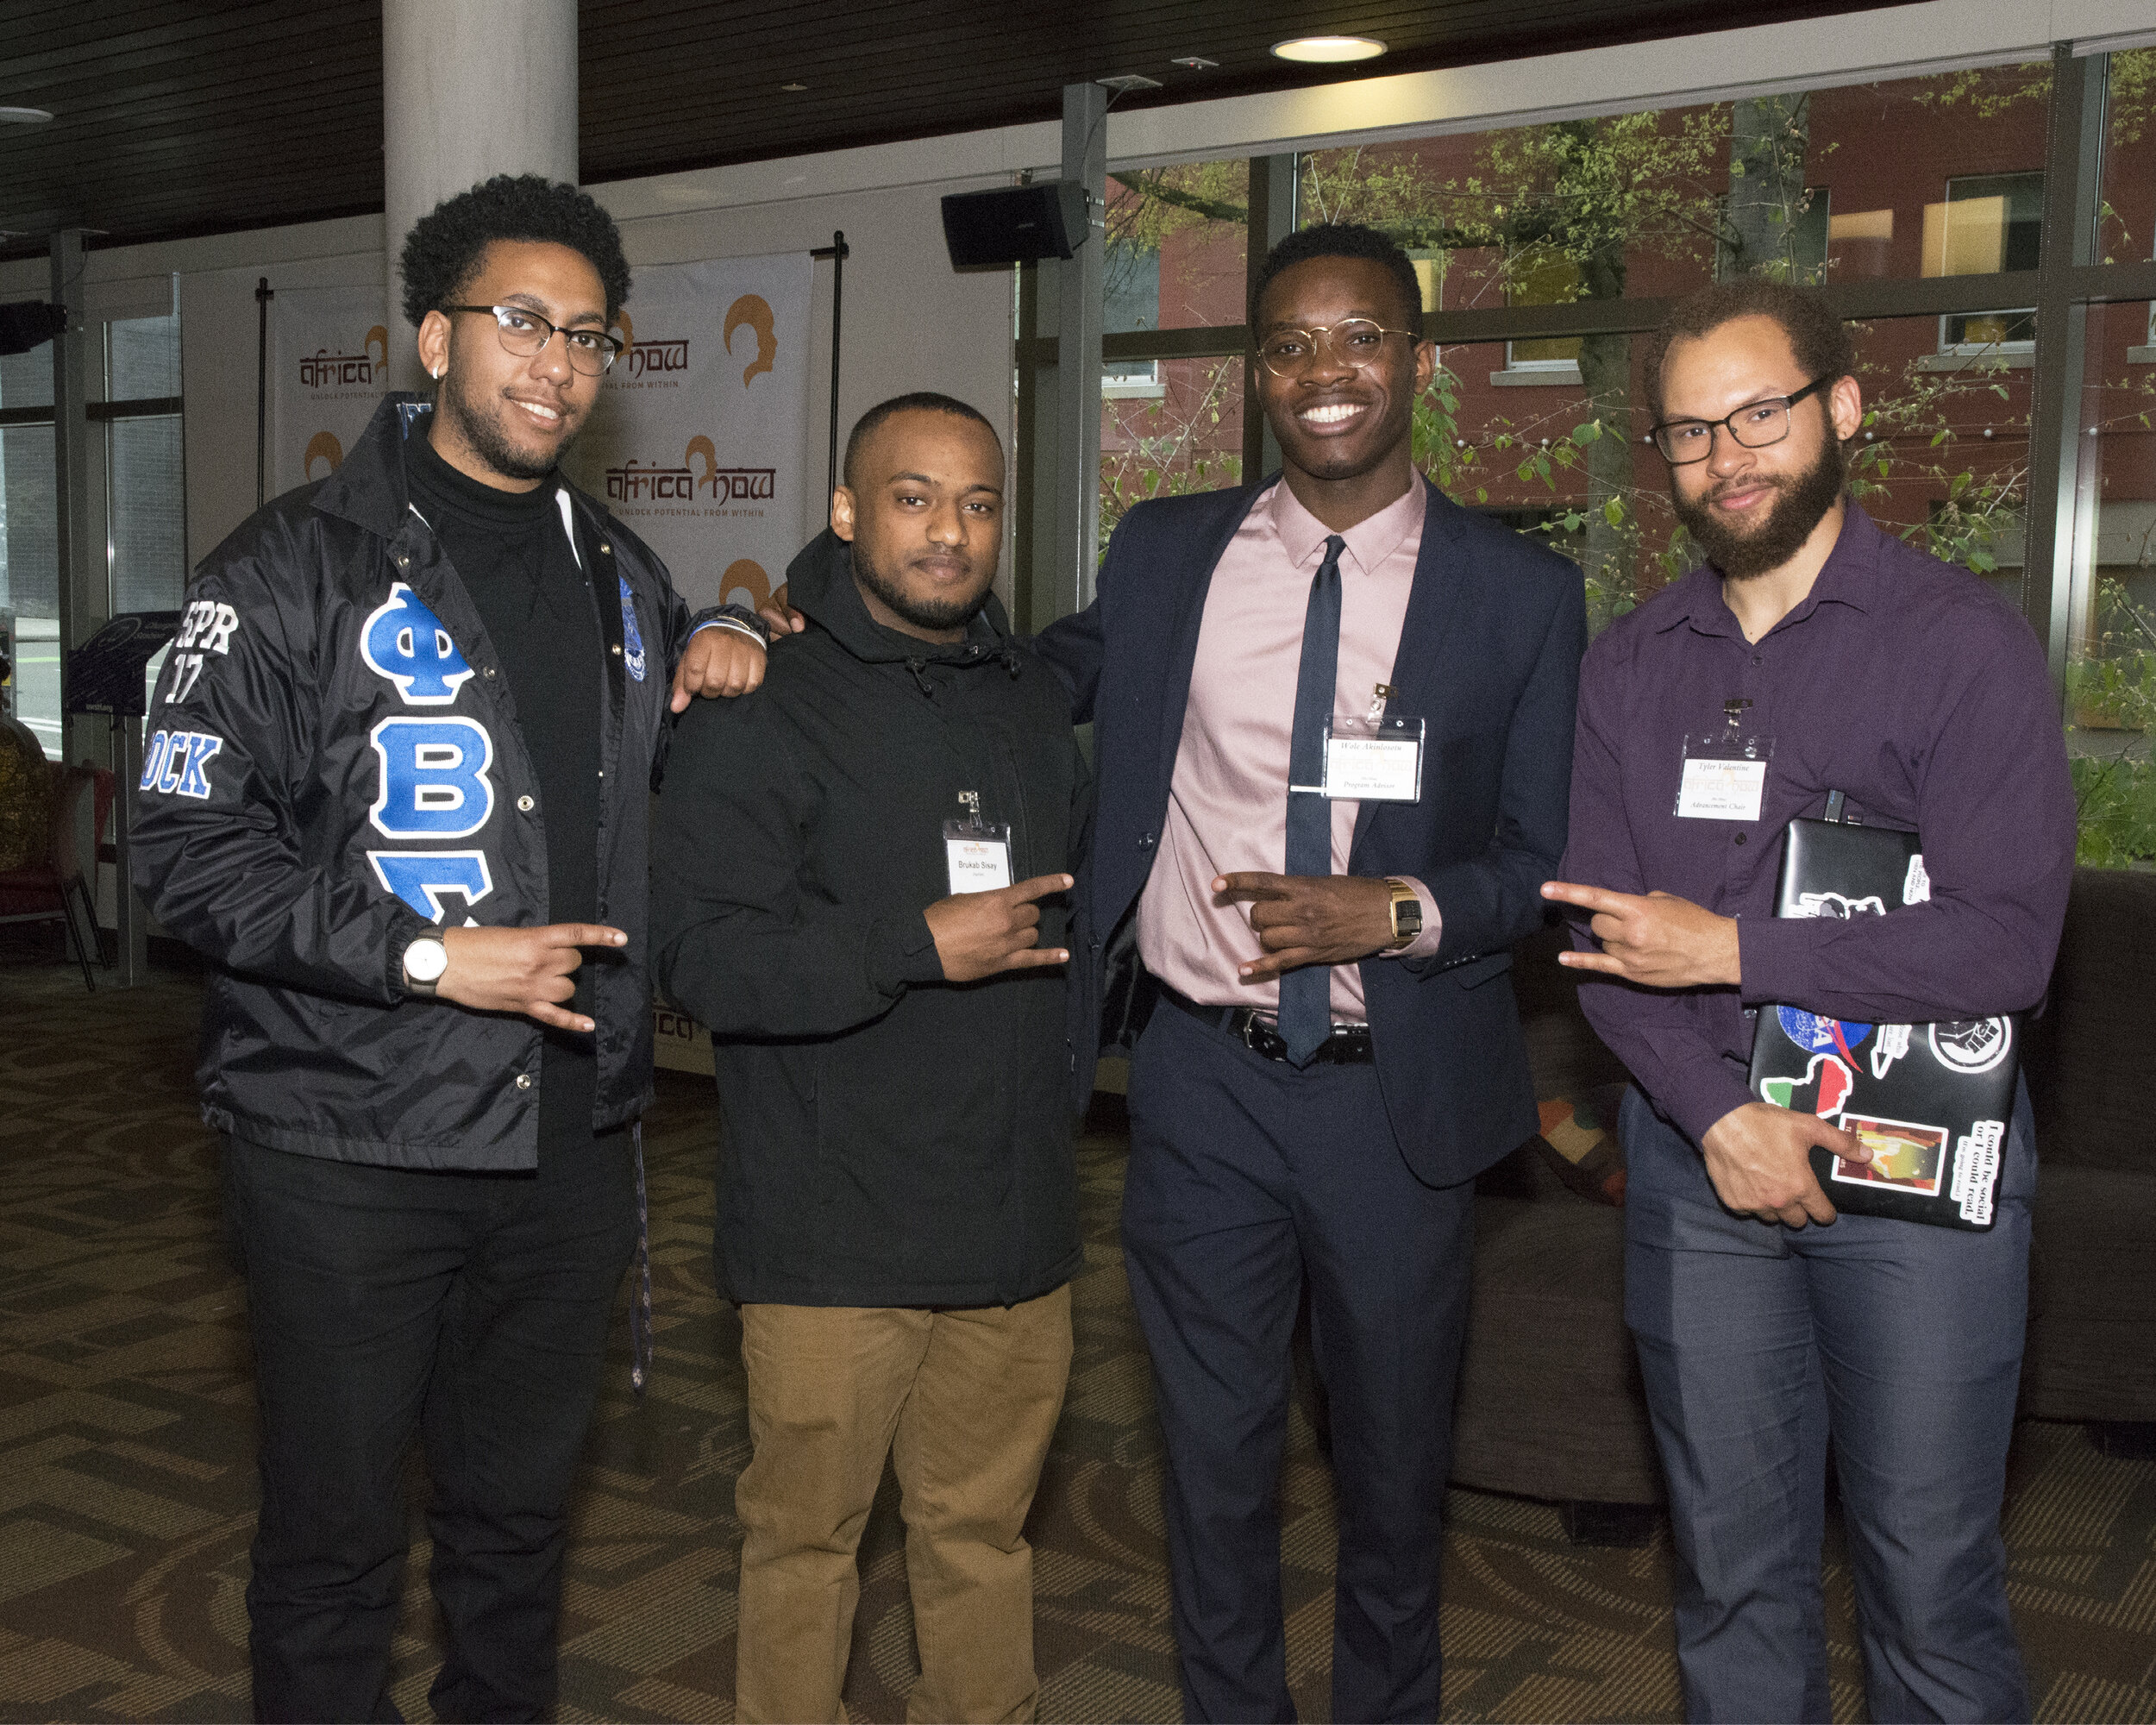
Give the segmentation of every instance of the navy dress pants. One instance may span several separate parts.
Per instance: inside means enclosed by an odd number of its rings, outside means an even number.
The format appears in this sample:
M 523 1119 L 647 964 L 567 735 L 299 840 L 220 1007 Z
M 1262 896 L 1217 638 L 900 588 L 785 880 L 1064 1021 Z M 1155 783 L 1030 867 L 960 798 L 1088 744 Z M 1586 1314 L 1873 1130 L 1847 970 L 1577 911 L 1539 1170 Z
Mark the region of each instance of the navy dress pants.
M 611 1302 L 636 1241 L 634 1167 L 629 1135 L 621 1132 L 530 1175 L 435 1172 L 343 1164 L 225 1139 L 227 1224 L 246 1271 L 260 1414 L 261 1503 L 248 1594 L 255 1716 L 261 1721 L 398 1720 L 388 1692 L 392 1641 L 408 1542 L 402 1477 L 415 1434 L 423 1435 L 431 1485 L 432 1589 L 447 1629 L 447 1657 L 429 1697 L 437 1716 L 454 1720 L 536 1720 L 555 1700 L 557 1626 L 569 1493 L 601 1380 Z
M 1437 1624 L 1440 1521 L 1470 1269 L 1472 1182 L 1439 1189 L 1420 1182 L 1400 1155 L 1371 1065 L 1288 1067 L 1163 1003 L 1138 1043 L 1129 1082 L 1131 1138 L 1122 1228 L 1132 1298 L 1150 1353 L 1168 1462 L 1164 1490 L 1173 1607 L 1186 1717 L 1193 1721 L 1288 1721 L 1295 1717 L 1286 1680 L 1278 1490 L 1291 1385 L 1290 1343 L 1303 1284 L 1308 1283 L 1313 1350 L 1330 1404 L 1339 1517 L 1332 1665 L 1332 1717 L 1338 1722 L 1435 1719 L 1441 1678 Z
M 1632 1090 L 1620 1116 L 1626 1160 L 1626 1305 L 1669 1489 L 1679 1571 L 1675 1615 L 1686 1709 L 1693 1721 L 1827 1721 L 1830 1716 L 1821 1575 L 1825 1464 L 1832 1444 L 1854 1584 L 1870 1716 L 1875 1722 L 2028 1720 L 2031 1707 L 2006 1596 L 2001 1505 L 2023 1346 L 2034 1148 L 2025 1091 L 2010 1128 L 1994 1227 L 1984 1234 L 1844 1213 L 1831 1225 L 1796 1229 L 1733 1214 L 1717 1201 L 1699 1151 Z

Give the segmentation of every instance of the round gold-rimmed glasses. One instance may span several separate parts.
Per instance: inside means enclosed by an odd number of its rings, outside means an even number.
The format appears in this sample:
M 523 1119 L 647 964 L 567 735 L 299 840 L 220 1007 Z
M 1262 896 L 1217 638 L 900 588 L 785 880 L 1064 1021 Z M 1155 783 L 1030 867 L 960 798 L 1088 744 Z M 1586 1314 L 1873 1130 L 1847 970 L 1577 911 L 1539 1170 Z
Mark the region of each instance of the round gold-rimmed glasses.
M 1338 361 L 1361 370 L 1375 365 L 1382 354 L 1386 336 L 1398 336 L 1414 342 L 1420 338 L 1413 332 L 1388 329 L 1367 318 L 1351 318 L 1331 326 L 1275 329 L 1265 336 L 1257 349 L 1265 370 L 1279 379 L 1291 381 L 1307 373 L 1318 361 L 1320 349 L 1328 346 Z

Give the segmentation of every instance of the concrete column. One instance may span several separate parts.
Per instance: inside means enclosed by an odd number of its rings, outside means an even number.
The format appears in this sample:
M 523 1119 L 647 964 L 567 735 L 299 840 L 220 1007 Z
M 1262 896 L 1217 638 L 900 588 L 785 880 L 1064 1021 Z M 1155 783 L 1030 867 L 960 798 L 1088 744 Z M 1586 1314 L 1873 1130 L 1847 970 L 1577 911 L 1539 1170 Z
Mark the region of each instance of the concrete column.
M 390 387 L 417 388 L 423 380 L 410 333 L 400 315 L 398 258 L 411 226 L 440 202 L 495 174 L 530 172 L 574 184 L 579 175 L 577 0 L 384 0 L 385 274 L 392 339 Z

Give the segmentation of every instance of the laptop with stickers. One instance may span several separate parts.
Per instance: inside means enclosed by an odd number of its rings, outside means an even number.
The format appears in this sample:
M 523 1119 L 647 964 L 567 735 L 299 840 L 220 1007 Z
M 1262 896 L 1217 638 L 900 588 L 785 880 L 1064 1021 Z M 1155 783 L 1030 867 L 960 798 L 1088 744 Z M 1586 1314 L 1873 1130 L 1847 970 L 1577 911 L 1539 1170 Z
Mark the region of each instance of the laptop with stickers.
M 2015 1016 L 1909 1025 L 1858 1023 L 1783 1004 L 1760 1007 L 1748 1078 L 1753 1093 L 1770 1103 L 1818 1115 L 1858 1134 L 1872 1153 L 1869 1164 L 1847 1161 L 1814 1146 L 1813 1170 L 1836 1208 L 1977 1232 L 1992 1226 L 1998 1177 L 2015 1099 L 2021 1024 Z M 1830 795 L 1826 819 L 1798 819 L 1789 823 L 1777 888 L 1777 916 L 1838 919 L 1889 914 L 1930 896 L 1918 834 L 1841 820 L 1842 794 Z

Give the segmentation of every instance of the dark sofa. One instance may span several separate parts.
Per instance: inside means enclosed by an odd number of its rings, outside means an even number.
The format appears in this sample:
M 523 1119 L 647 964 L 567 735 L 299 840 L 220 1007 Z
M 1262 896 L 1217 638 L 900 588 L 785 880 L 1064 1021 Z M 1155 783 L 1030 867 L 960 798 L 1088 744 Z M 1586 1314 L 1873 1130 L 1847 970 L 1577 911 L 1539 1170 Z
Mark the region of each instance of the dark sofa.
M 2023 1416 L 2143 1428 L 2099 1433 L 2108 1443 L 2156 1435 L 2156 1110 L 2148 1090 L 2156 1072 L 2156 873 L 2078 869 L 2046 1013 L 2030 1026 L 2023 1058 L 2038 1126 L 2039 1176 L 2032 1257 L 2030 1327 L 2020 1402 Z
M 2156 873 L 2077 870 L 2049 1009 L 2030 1026 L 2023 1056 L 2038 1121 L 2040 1170 L 2032 1268 L 2032 1311 L 2021 1408 L 2022 1416 L 2092 1422 L 2105 1446 L 2156 1453 L 2156 1115 L 2144 1082 L 2156 1070 Z M 1457 1408 L 1453 1480 L 1460 1484 L 1558 1502 L 1576 1537 L 1627 1537 L 1643 1526 L 1637 1510 L 1664 1498 L 1630 1338 L 1622 1319 L 1622 1210 L 1583 1195 L 1553 1171 L 1554 1158 L 1523 1147 L 1479 1184 L 1472 1312 Z M 1541 1098 L 1581 1097 L 1625 1076 L 1577 1011 L 1576 978 L 1555 962 L 1564 938 L 1554 927 L 1516 948 L 1512 975 Z

